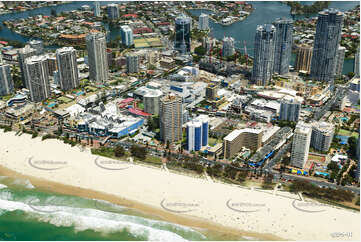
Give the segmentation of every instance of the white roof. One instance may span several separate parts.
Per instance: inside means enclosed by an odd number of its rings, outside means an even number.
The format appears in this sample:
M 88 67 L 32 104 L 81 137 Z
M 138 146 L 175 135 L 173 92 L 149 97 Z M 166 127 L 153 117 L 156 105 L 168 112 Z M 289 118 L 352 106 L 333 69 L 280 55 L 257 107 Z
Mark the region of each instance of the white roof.
M 224 140 L 231 141 L 232 141 L 242 133 L 251 133 L 258 134 L 263 131 L 260 129 L 255 129 L 247 128 L 243 128 L 245 129 L 234 130 L 224 138 Z

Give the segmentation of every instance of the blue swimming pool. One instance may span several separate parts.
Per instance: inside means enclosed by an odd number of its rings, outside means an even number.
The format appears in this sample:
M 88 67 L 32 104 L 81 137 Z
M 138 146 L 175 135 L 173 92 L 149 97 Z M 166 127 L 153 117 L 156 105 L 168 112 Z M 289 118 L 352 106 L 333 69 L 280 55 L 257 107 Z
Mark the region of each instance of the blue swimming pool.
M 83 95 L 85 92 L 84 91 L 80 91 L 75 94 L 78 96 Z
M 340 143 L 341 144 L 348 144 L 348 140 L 349 136 L 338 135 L 334 136 L 338 138 L 341 140 Z
M 57 103 L 52 103 L 47 106 L 50 108 L 51 108 L 57 105 L 55 104 Z

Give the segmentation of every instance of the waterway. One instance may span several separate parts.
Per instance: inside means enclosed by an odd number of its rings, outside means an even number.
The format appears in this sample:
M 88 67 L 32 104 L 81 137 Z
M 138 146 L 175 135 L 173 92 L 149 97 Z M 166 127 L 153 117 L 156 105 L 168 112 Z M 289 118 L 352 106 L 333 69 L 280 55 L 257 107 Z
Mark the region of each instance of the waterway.
M 244 40 L 246 42 L 248 53 L 252 56 L 254 51 L 253 49 L 254 37 L 257 25 L 268 23 L 272 23 L 277 18 L 292 18 L 290 11 L 290 7 L 283 3 L 279 2 L 252 2 L 255 9 L 248 18 L 243 21 L 237 22 L 229 26 L 224 26 L 216 23 L 210 19 L 211 34 L 217 39 L 221 39 L 225 36 L 231 36 L 236 40 L 235 47 L 243 47 Z M 81 6 L 86 5 L 93 6 L 93 2 L 87 1 L 80 1 L 78 2 L 71 2 L 55 6 L 49 6 L 22 12 L 0 15 L 0 24 L 1 28 L 0 32 L 0 36 L 7 39 L 19 41 L 25 43 L 31 38 L 23 36 L 12 31 L 2 24 L 3 21 L 20 18 L 26 18 L 30 16 L 34 16 L 39 14 L 46 15 L 50 15 L 53 8 L 57 13 L 79 9 Z M 359 1 L 335 1 L 330 3 L 330 7 L 345 11 L 353 8 L 359 4 Z M 353 70 L 354 59 L 347 59 L 344 63 L 343 72 L 345 74 Z M 111 40 L 119 36 L 119 28 L 106 26 L 109 31 L 108 39 Z M 211 11 L 201 10 L 191 10 L 191 13 L 196 16 L 200 15 L 202 12 L 207 13 Z M 105 5 L 112 2 L 100 2 L 100 5 Z M 293 65 L 295 58 L 294 54 L 291 61 L 291 65 Z M 306 4 L 310 4 L 310 2 L 301 2 Z M 298 16 L 295 18 L 301 18 L 305 16 Z M 52 46 L 49 48 L 57 48 L 57 46 Z

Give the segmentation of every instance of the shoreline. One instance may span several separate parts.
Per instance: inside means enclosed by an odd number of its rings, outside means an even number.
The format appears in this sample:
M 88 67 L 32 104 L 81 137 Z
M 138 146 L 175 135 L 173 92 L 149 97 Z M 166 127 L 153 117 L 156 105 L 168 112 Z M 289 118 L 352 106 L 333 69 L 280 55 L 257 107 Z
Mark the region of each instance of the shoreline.
M 320 240 L 335 239 L 330 237 L 330 233 L 341 231 L 351 231 L 354 237 L 345 239 L 352 240 L 359 238 L 359 212 L 354 212 L 339 208 L 327 207 L 327 212 L 314 214 L 301 212 L 292 207 L 292 201 L 296 201 L 298 196 L 287 192 L 280 192 L 278 196 L 272 195 L 272 191 L 251 191 L 247 189 L 207 181 L 202 179 L 189 177 L 160 170 L 127 163 L 127 169 L 120 170 L 114 171 L 107 171 L 94 165 L 94 158 L 98 157 L 87 152 L 80 152 L 77 147 L 71 147 L 61 143 L 57 140 L 41 140 L 40 136 L 34 139 L 29 135 L 14 136 L 14 132 L 4 132 L 0 129 L 0 139 L 7 141 L 0 143 L 0 174 L 26 178 L 30 180 L 36 187 L 50 188 L 57 192 L 89 198 L 102 199 L 113 203 L 130 207 L 160 219 L 194 228 L 199 231 L 215 232 L 242 237 L 255 237 L 259 239 L 271 240 L 296 239 L 306 240 L 311 238 Z M 28 157 L 35 157 L 33 161 L 44 161 L 54 159 L 68 162 L 64 169 L 48 170 L 36 169 L 30 165 Z M 164 200 L 175 202 L 190 202 L 199 204 L 199 208 L 193 211 L 177 212 L 168 211 L 162 205 Z M 250 202 L 263 206 L 258 209 L 263 211 L 238 212 L 228 206 L 230 201 Z M 335 217 L 333 221 L 329 221 L 331 216 Z M 304 224 L 309 224 L 306 229 Z M 42 163 L 33 163 L 38 165 Z

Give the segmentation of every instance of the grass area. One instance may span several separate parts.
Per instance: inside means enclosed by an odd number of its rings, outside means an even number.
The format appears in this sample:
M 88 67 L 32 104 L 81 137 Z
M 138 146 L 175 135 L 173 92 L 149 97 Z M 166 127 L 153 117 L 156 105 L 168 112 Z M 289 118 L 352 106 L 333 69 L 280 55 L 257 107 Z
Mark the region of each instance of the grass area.
M 319 161 L 323 162 L 325 158 L 321 156 L 313 155 L 309 155 L 308 158 L 308 160 Z
M 219 143 L 216 141 L 219 141 L 215 138 L 211 138 L 210 136 L 209 141 L 209 145 L 212 146 L 213 146 L 217 143 Z
M 356 132 L 352 132 L 344 129 L 340 129 L 338 133 L 336 134 L 338 135 L 347 136 L 351 136 L 358 137 L 358 133 Z
M 7 101 L 15 95 L 11 94 L 9 95 L 1 96 L 1 98 L 0 99 L 4 101 Z
M 147 155 L 145 160 L 142 162 L 150 163 L 161 164 L 162 162 L 160 157 L 149 155 Z
M 65 103 L 68 103 L 72 101 L 73 100 L 64 96 L 62 96 L 56 99 Z

